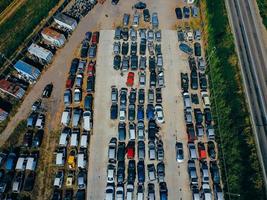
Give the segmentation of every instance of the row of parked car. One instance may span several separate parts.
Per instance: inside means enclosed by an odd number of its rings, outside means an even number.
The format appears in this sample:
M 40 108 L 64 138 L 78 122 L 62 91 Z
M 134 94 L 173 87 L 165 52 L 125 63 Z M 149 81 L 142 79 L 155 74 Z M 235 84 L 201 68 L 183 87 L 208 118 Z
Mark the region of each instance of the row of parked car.
M 116 61 L 122 55 L 124 61 L 129 52 L 128 38 L 130 34 L 131 42 L 130 54 L 131 66 L 132 71 L 138 70 L 139 80 L 138 88 L 134 88 L 134 72 L 129 72 L 127 77 L 126 86 L 131 88 L 123 87 L 119 89 L 115 86 L 111 86 L 111 99 L 110 120 L 118 120 L 118 136 L 110 139 L 108 151 L 107 181 L 106 194 L 106 199 L 122 199 L 133 200 L 135 191 L 137 200 L 144 199 L 145 189 L 145 185 L 147 186 L 146 190 L 148 199 L 155 199 L 156 195 L 154 182 L 156 179 L 159 183 L 159 193 L 161 199 L 167 198 L 167 186 L 164 179 L 165 175 L 164 154 L 163 143 L 159 135 L 159 128 L 158 124 L 164 123 L 164 117 L 162 105 L 162 97 L 161 90 L 164 86 L 164 81 L 156 82 L 156 67 L 163 72 L 163 61 L 161 51 L 161 30 L 155 31 L 151 29 L 146 30 L 141 28 L 137 31 L 132 27 L 129 35 L 127 30 L 124 26 L 122 35 L 117 28 L 115 32 L 113 50 L 114 56 L 114 69 L 125 71 L 131 67 L 120 66 Z M 149 89 L 147 89 L 146 73 L 146 63 L 147 43 L 149 47 L 148 52 L 150 55 L 150 80 Z M 139 67 L 138 66 L 137 36 L 139 31 L 140 40 L 139 51 L 140 58 Z M 156 54 L 154 47 L 154 42 L 156 42 L 157 48 Z M 145 129 L 146 119 L 149 127 Z M 123 40 L 122 47 L 120 43 L 121 38 Z M 156 57 L 159 64 L 156 66 Z M 137 185 L 134 185 L 137 177 Z M 148 136 L 145 135 L 147 129 Z M 123 25 L 127 26 L 128 22 Z M 146 150 L 148 155 L 146 158 Z M 145 92 L 147 90 L 147 97 Z
M 179 7 L 175 8 L 175 13 L 178 20 L 183 19 L 183 18 L 186 19 L 190 18 L 190 16 L 194 17 L 198 17 L 199 15 L 199 8 L 197 6 L 193 6 L 189 7 L 185 6 L 181 8 Z
M 28 193 L 32 191 L 35 185 L 36 172 L 37 166 L 38 161 L 40 157 L 39 153 L 39 149 L 42 143 L 43 138 L 44 134 L 45 120 L 45 111 L 43 107 L 42 98 L 50 98 L 53 88 L 53 84 L 49 82 L 45 87 L 42 93 L 42 97 L 34 102 L 31 108 L 32 112 L 27 118 L 26 123 L 27 129 L 23 136 L 22 142 L 18 141 L 16 147 L 12 147 L 12 150 L 3 150 L 0 154 L 0 199 L 4 199 L 15 198 L 19 196 L 21 192 L 26 192 Z
M 88 159 L 88 153 L 90 134 L 92 130 L 93 118 L 93 99 L 94 87 L 95 69 L 96 61 L 95 61 L 97 45 L 99 41 L 99 32 L 87 32 L 81 45 L 80 54 L 80 58 L 73 58 L 69 72 L 69 77 L 66 83 L 66 89 L 64 93 L 64 100 L 65 108 L 62 114 L 61 123 L 63 126 L 59 139 L 58 146 L 55 153 L 56 155 L 56 166 L 60 167 L 60 168 L 55 175 L 53 184 L 54 188 L 52 199 L 74 199 L 74 192 L 76 189 L 75 198 L 81 200 L 86 198 L 87 173 Z M 86 96 L 83 99 L 83 82 L 85 77 L 87 77 Z
M 190 183 L 190 187 L 192 191 L 192 198 L 195 200 L 201 199 L 209 200 L 213 199 L 212 190 L 213 187 L 214 199 L 223 199 L 223 195 L 220 183 L 221 182 L 219 169 L 217 161 L 217 147 L 215 141 L 215 133 L 214 131 L 208 91 L 208 83 L 205 71 L 205 62 L 201 54 L 201 49 L 195 50 L 195 56 L 189 54 L 188 63 L 190 71 L 190 76 L 186 73 L 180 73 L 182 91 L 184 106 L 184 117 L 186 126 L 186 130 L 188 138 L 188 143 L 187 145 L 189 153 L 188 168 L 188 172 Z M 183 162 L 184 158 L 183 151 L 183 144 L 177 141 L 176 146 L 176 158 L 178 162 Z M 186 42 L 193 42 L 193 36 L 189 37 L 189 34 Z M 197 171 L 198 166 L 200 170 L 200 176 L 198 175 Z M 200 36 L 194 39 L 196 40 L 200 40 Z M 178 32 L 178 40 L 179 38 L 179 30 Z M 201 99 L 199 101 L 199 94 Z M 179 41 L 181 42 L 181 37 Z

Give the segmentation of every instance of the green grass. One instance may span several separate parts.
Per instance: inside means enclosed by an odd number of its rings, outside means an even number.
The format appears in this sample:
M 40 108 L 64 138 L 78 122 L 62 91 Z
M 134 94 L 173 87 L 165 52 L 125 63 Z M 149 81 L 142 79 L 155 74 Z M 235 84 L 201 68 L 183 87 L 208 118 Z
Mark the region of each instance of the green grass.
M 242 85 L 237 56 L 235 50 L 233 36 L 229 24 L 225 6 L 223 1 L 206 0 L 202 2 L 206 10 L 205 14 L 206 20 L 205 32 L 207 33 L 207 55 L 211 55 L 209 65 L 208 72 L 210 83 L 211 93 L 212 109 L 214 117 L 216 132 L 216 139 L 219 145 L 220 150 L 219 155 L 221 169 L 224 186 L 225 198 L 229 200 L 228 192 L 242 195 L 239 197 L 231 196 L 232 200 L 236 199 L 247 200 L 255 199 L 260 200 L 266 199 L 264 187 L 264 183 L 261 169 L 257 154 L 254 138 L 251 127 L 248 110 L 245 101 Z M 216 46 L 216 51 L 213 50 Z M 223 159 L 223 153 L 225 159 Z
M 257 2 L 260 12 L 261 18 L 262 16 L 262 21 L 265 27 L 267 28 L 267 0 L 257 0 Z
M 27 0 L 26 3 L 21 6 L 7 21 L 0 25 L 0 52 L 4 53 L 6 57 L 10 57 L 23 42 L 27 37 L 41 21 L 43 19 L 47 16 L 49 12 L 60 0 Z M 4 61 L 1 57 L 0 62 L 0 67 Z
M 7 8 L 13 0 L 1 0 L 0 3 L 0 13 L 4 10 L 6 9 L 4 8 Z

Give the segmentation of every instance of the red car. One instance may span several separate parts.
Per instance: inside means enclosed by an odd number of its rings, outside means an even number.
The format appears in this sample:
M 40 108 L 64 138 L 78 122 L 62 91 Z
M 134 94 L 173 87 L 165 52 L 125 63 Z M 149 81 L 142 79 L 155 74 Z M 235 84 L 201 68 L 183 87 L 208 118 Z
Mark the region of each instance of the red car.
M 72 88 L 74 84 L 75 76 L 71 75 L 70 75 L 67 80 L 66 83 L 66 88 L 71 89 Z
M 134 159 L 135 155 L 135 142 L 133 141 L 129 141 L 128 145 L 127 146 L 127 158 L 130 159 Z
M 127 77 L 127 81 L 126 84 L 128 87 L 132 87 L 134 83 L 134 73 L 133 72 L 129 72 Z
M 205 147 L 204 143 L 200 142 L 198 144 L 198 148 L 199 160 L 202 160 L 207 158 Z
M 99 41 L 99 32 L 94 32 L 92 36 L 92 44 L 97 44 Z
M 93 76 L 95 73 L 95 66 L 96 62 L 94 61 L 90 61 L 87 68 L 87 75 L 89 76 Z

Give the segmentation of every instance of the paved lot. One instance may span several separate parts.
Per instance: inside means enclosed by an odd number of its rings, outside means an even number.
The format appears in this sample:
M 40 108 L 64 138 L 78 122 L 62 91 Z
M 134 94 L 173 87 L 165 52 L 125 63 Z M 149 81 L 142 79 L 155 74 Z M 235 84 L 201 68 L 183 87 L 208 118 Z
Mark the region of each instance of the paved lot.
M 163 31 L 162 52 L 164 60 L 165 72 L 165 78 L 166 86 L 163 90 L 163 106 L 165 113 L 165 120 L 166 122 L 163 128 L 163 135 L 164 147 L 166 154 L 166 177 L 167 183 L 169 187 L 169 199 L 190 199 L 191 193 L 189 189 L 189 185 L 187 169 L 187 152 L 187 137 L 184 120 L 183 113 L 183 101 L 181 93 L 180 80 L 180 72 L 184 72 L 188 70 L 187 64 L 188 65 L 186 57 L 183 58 L 184 55 L 178 55 L 178 50 L 177 31 L 172 31 L 167 30 Z M 185 159 L 184 163 L 179 165 L 176 161 L 176 157 L 175 146 L 176 140 L 183 142 L 184 147 Z
M 183 115 L 183 107 L 182 98 L 180 92 L 180 85 L 179 74 L 187 69 L 187 61 L 182 59 L 178 54 L 177 46 L 178 46 L 176 31 L 162 31 L 162 49 L 164 61 L 166 86 L 163 90 L 163 105 L 165 113 L 165 118 L 166 122 L 162 127 L 161 135 L 163 139 L 165 154 L 166 176 L 166 181 L 169 187 L 169 199 L 175 199 L 178 197 L 184 199 L 190 199 L 190 196 L 186 162 L 178 166 L 175 157 L 175 143 L 176 139 L 183 142 L 186 148 L 187 135 L 186 137 Z M 110 86 L 115 85 L 119 88 L 125 85 L 125 81 L 126 77 L 121 77 L 119 73 L 112 68 L 113 56 L 112 57 L 113 39 L 114 31 L 101 31 L 100 36 L 100 45 L 99 43 L 96 71 L 96 87 L 94 111 L 94 132 L 90 144 L 90 157 L 88 177 L 88 199 L 104 199 L 106 183 L 106 167 L 108 163 L 107 154 L 108 143 L 111 137 L 117 137 L 117 121 L 112 121 L 109 119 L 110 99 Z M 187 152 L 185 147 L 185 157 L 187 157 Z

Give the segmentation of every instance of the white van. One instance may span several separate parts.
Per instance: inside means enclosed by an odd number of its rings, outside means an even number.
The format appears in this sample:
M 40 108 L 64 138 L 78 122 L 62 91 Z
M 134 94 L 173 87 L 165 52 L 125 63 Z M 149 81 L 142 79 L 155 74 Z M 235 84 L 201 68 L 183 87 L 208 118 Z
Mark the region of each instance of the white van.
M 80 168 L 85 169 L 87 164 L 86 160 L 86 156 L 85 153 L 78 153 L 77 159 L 78 161 L 78 168 Z
M 61 146 L 66 147 L 68 142 L 67 138 L 68 140 L 68 134 L 66 133 L 61 133 L 59 141 L 59 146 Z
M 133 200 L 134 187 L 133 184 L 127 184 L 126 191 L 126 200 Z
M 70 146 L 73 147 L 77 147 L 78 145 L 78 132 L 72 132 L 70 142 Z
M 91 112 L 89 111 L 85 111 L 83 114 L 83 129 L 87 131 L 90 131 L 91 129 Z
M 71 118 L 71 109 L 70 108 L 66 108 L 63 112 L 62 115 L 61 122 L 64 126 L 68 126 Z
M 88 135 L 83 133 L 81 136 L 80 141 L 80 148 L 87 148 L 88 144 Z

